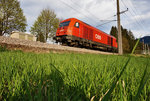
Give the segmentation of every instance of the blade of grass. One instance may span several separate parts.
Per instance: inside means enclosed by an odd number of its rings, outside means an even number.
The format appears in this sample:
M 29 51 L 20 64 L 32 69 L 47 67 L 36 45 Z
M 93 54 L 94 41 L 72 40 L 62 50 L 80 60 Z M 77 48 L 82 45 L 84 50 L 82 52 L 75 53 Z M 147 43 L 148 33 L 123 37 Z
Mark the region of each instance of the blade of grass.
M 108 101 L 108 99 L 109 99 L 111 94 L 116 86 L 117 83 L 123 73 L 126 68 L 128 64 L 131 59 L 131 58 L 130 56 L 123 68 L 116 80 L 116 81 L 113 82 L 111 87 L 107 94 L 106 94 L 102 100 L 103 101 Z
M 133 101 L 136 101 L 137 100 L 139 96 L 142 91 L 142 90 L 144 87 L 150 76 L 149 74 L 146 78 L 147 70 L 148 65 L 147 65 L 144 72 L 141 80 L 140 85 L 138 89 L 138 91 L 136 95 L 137 96 L 135 96 Z
M 140 40 L 140 38 L 139 38 L 136 43 L 131 53 L 131 56 L 133 54 Z

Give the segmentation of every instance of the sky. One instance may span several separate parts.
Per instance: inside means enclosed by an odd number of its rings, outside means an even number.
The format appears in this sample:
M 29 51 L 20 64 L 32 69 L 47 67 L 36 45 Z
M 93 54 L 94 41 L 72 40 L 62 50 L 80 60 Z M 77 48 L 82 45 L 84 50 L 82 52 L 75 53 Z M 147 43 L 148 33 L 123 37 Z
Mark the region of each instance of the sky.
M 29 32 L 31 27 L 34 23 L 37 18 L 40 14 L 40 12 L 44 9 L 50 9 L 54 11 L 58 18 L 64 19 L 64 20 L 68 18 L 76 18 L 93 26 L 109 34 L 112 26 L 117 26 L 117 22 L 116 21 L 110 22 L 112 23 L 107 23 L 113 20 L 117 20 L 116 11 L 116 0 L 19 0 L 25 16 L 26 16 L 28 26 L 27 27 L 27 32 Z M 150 9 L 149 4 L 150 6 L 150 0 L 120 0 L 120 12 L 128 10 L 127 12 L 121 14 L 121 25 L 125 28 L 132 31 L 134 36 L 137 38 L 145 36 L 150 36 Z M 106 23 L 108 24 L 104 24 L 104 23 Z

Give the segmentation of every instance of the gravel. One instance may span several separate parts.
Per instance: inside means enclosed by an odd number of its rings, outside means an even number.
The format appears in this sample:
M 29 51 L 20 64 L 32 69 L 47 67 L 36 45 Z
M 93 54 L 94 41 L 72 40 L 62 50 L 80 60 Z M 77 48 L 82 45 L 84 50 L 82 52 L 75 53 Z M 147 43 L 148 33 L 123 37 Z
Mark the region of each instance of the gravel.
M 99 54 L 115 54 L 117 53 L 102 52 L 103 51 L 93 50 L 81 48 L 72 47 L 64 46 L 53 44 L 51 44 L 39 42 L 24 40 L 13 38 L 8 37 L 0 36 L 0 44 L 1 46 L 5 46 L 9 49 L 14 50 L 21 50 L 27 52 L 33 52 L 42 53 L 57 52 L 55 53 L 60 52 L 71 52 L 84 53 Z

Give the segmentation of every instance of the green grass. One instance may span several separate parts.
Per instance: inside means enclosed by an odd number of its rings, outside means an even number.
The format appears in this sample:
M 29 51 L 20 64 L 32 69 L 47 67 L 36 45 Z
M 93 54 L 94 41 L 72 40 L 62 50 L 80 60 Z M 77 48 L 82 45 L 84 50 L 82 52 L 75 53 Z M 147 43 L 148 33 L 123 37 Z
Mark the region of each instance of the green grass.
M 92 97 L 96 101 L 100 99 L 104 100 L 129 101 L 133 100 L 144 101 L 149 101 L 150 97 L 150 81 L 149 77 L 150 73 L 150 57 L 139 57 L 129 56 L 105 55 L 83 54 L 75 54 L 71 53 L 67 54 L 56 54 L 52 53 L 48 54 L 43 54 L 25 53 L 17 51 L 1 51 L 0 54 L 0 100 L 21 100 L 30 101 L 28 100 L 35 101 L 39 100 L 41 101 L 45 100 L 54 101 L 89 101 Z
M 0 52 L 3 52 L 8 51 L 6 47 L 7 46 L 0 46 Z

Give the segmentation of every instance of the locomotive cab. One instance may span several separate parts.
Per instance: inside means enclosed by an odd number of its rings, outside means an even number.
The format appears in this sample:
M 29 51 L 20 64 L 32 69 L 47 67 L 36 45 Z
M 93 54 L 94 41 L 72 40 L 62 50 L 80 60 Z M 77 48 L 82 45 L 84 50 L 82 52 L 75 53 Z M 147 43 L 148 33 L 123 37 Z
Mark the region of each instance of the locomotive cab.
M 71 21 L 66 21 L 61 23 L 60 24 L 58 30 L 57 28 L 56 36 L 66 35 L 67 34 L 67 30 Z
M 60 42 L 64 43 L 72 39 L 72 36 L 76 36 L 79 37 L 78 34 L 79 36 L 78 32 L 79 33 L 80 24 L 79 21 L 73 18 L 69 19 L 63 21 L 59 24 L 59 28 L 58 28 L 56 33 L 56 37 L 53 38 L 57 41 L 55 42 Z

